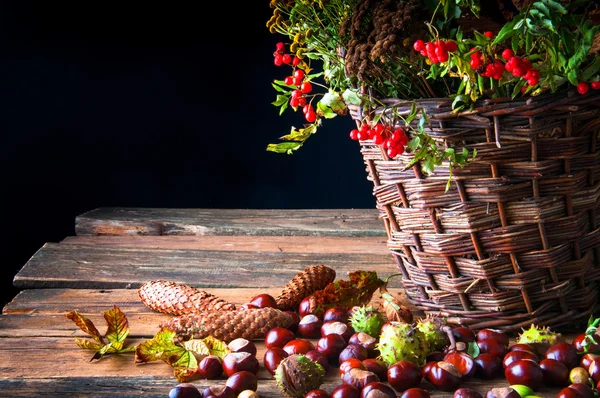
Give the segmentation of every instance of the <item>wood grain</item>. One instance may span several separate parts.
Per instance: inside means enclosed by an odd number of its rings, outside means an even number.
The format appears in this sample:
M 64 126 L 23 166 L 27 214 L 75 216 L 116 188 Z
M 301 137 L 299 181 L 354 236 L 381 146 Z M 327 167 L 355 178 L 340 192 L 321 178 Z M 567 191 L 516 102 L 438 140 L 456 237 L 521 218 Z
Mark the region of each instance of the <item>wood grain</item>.
M 14 286 L 21 288 L 82 288 L 87 289 L 136 288 L 146 281 L 157 279 L 164 279 L 186 283 L 199 287 L 282 287 L 301 270 L 311 265 L 324 264 L 336 270 L 338 278 L 345 278 L 348 271 L 363 270 L 376 271 L 382 279 L 396 272 L 391 256 L 386 254 L 329 252 L 318 253 L 304 252 L 265 252 L 175 249 L 47 243 L 35 253 L 14 278 Z M 398 278 L 394 278 L 391 287 L 400 286 Z
M 268 209 L 264 210 L 250 209 L 179 209 L 157 208 L 128 208 L 102 207 L 79 215 L 76 219 L 75 231 L 77 235 L 268 235 L 291 236 L 307 235 L 312 236 L 346 236 L 350 237 L 379 236 L 386 236 L 383 221 L 378 218 L 377 209 Z

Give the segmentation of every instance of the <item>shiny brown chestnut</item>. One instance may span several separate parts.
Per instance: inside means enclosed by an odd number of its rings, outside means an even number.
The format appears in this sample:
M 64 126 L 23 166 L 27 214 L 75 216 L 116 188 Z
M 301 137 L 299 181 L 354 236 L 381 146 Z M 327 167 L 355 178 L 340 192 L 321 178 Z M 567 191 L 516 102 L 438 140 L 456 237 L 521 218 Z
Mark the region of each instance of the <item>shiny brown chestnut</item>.
M 236 398 L 237 394 L 229 387 L 224 385 L 216 385 L 210 386 L 205 388 L 202 393 L 202 398 Z
M 502 360 L 503 369 L 505 368 L 513 362 L 520 359 L 529 359 L 534 361 L 539 362 L 539 360 L 536 354 L 532 352 L 528 351 L 511 351 L 507 352 Z
M 489 338 L 485 339 L 476 341 L 478 346 L 482 353 L 490 353 L 497 356 L 502 359 L 508 351 L 508 347 L 502 342 L 504 341 L 494 338 Z
M 510 387 L 496 387 L 498 388 L 493 388 L 486 393 L 486 398 L 521 398 L 520 394 L 517 391 Z
M 225 355 L 222 361 L 222 365 L 225 375 L 229 377 L 235 373 L 242 371 L 248 371 L 255 374 L 258 373 L 259 367 L 259 362 L 255 355 L 245 352 L 233 352 Z
M 328 358 L 332 362 L 339 358 L 340 353 L 347 347 L 346 342 L 342 336 L 337 334 L 329 334 L 328 336 L 322 337 L 317 341 L 316 346 L 316 350 L 320 352 Z
M 381 381 L 387 381 L 387 366 L 382 360 L 375 358 L 368 358 L 362 361 L 362 362 L 366 368 L 366 370 L 370 371 L 374 373 L 379 377 Z
M 579 365 L 580 359 L 577 351 L 573 345 L 568 343 L 558 343 L 549 347 L 545 354 L 545 358 L 558 360 L 566 365 L 569 369 L 569 370 Z
M 463 380 L 466 380 L 474 376 L 476 372 L 476 364 L 474 359 L 470 355 L 465 352 L 459 351 L 453 351 L 445 354 L 443 361 L 450 363 L 458 369 L 462 375 Z
M 476 341 L 484 340 L 490 338 L 494 338 L 498 340 L 507 347 L 509 344 L 509 336 L 505 333 L 499 330 L 487 328 L 485 328 L 478 331 L 476 335 Z
M 567 386 L 569 383 L 569 370 L 565 364 L 559 361 L 554 359 L 549 359 L 547 358 L 542 360 L 539 364 L 542 370 L 544 380 L 545 384 L 549 385 L 560 386 Z
M 423 378 L 423 373 L 421 367 L 411 361 L 405 360 L 401 360 L 389 366 L 387 370 L 387 381 L 397 392 L 402 392 L 410 388 L 418 386 Z
M 243 391 L 247 390 L 251 390 L 256 391 L 258 387 L 258 380 L 256 374 L 248 371 L 242 371 L 233 374 L 227 378 L 225 385 L 232 389 L 237 396 Z
M 328 392 L 322 389 L 316 389 L 308 392 L 304 397 L 305 398 L 329 398 L 330 396 Z
M 348 315 L 346 307 L 331 307 L 326 310 L 323 315 L 323 322 L 332 321 L 339 321 L 344 323 L 348 323 Z
M 349 338 L 355 333 L 354 329 L 348 324 L 343 322 L 337 321 L 327 321 L 322 323 L 321 330 L 321 337 L 324 337 L 330 334 L 338 334 L 344 337 L 345 341 L 348 342 Z
M 344 383 L 353 385 L 360 391 L 368 384 L 372 382 L 380 381 L 376 374 L 372 372 L 365 370 L 357 368 L 352 368 L 346 371 L 342 377 Z
M 361 360 L 361 361 L 368 358 L 368 353 L 366 349 L 362 346 L 357 344 L 348 344 L 340 353 L 338 357 L 338 363 L 342 363 L 345 359 L 354 358 Z
M 462 387 L 457 389 L 454 393 L 453 398 L 483 398 L 483 396 L 476 390 L 472 388 L 468 387 Z
M 204 379 L 213 380 L 218 378 L 222 376 L 223 372 L 222 362 L 221 358 L 215 355 L 208 355 L 200 360 L 197 373 L 199 377 Z
M 360 398 L 360 390 L 353 385 L 344 383 L 335 387 L 330 394 L 330 398 Z
M 475 377 L 485 380 L 490 380 L 502 375 L 503 372 L 502 359 L 497 356 L 493 354 L 487 353 L 480 353 L 475 359 L 476 366 L 476 370 Z
M 433 386 L 442 391 L 453 391 L 457 389 L 462 382 L 462 375 L 458 369 L 453 365 L 447 362 L 439 361 L 432 365 L 429 371 L 427 379 Z
M 418 387 L 408 389 L 401 394 L 400 398 L 431 398 L 431 397 L 430 393 L 426 390 Z
M 289 355 L 298 354 L 305 354 L 309 351 L 316 349 L 315 345 L 311 341 L 304 339 L 294 339 L 285 344 L 283 348 Z
M 348 371 L 353 368 L 358 368 L 364 370 L 368 370 L 367 368 L 361 360 L 354 358 L 349 358 L 339 364 L 339 369 L 340 375 L 343 379 L 344 372 L 345 373 Z
M 277 308 L 277 303 L 275 299 L 272 295 L 266 294 L 262 293 L 264 294 L 259 294 L 255 296 L 251 299 L 249 303 L 254 305 L 258 307 L 259 308 L 264 308 L 268 307 L 273 308 Z
M 245 352 L 249 353 L 255 357 L 257 353 L 257 348 L 255 343 L 251 341 L 244 338 L 237 338 L 228 343 L 228 347 L 231 352 Z
M 317 350 L 311 350 L 305 354 L 308 358 L 317 363 L 321 365 L 324 369 L 326 373 L 328 372 L 331 367 L 329 363 L 329 359 L 326 355 L 322 353 Z
M 383 397 L 392 398 L 396 398 L 396 393 L 392 387 L 379 381 L 375 381 L 377 382 L 372 382 L 364 386 L 361 391 L 360 398 L 385 398 Z
M 538 363 L 534 361 L 525 359 L 521 359 L 512 363 L 505 369 L 504 373 L 505 377 L 509 384 L 513 385 L 518 384 L 525 385 L 534 390 L 538 389 L 543 385 L 544 381 L 543 373 L 542 369 Z
M 282 348 L 289 342 L 297 338 L 291 330 L 281 327 L 274 327 L 267 332 L 265 336 L 264 342 L 267 349 L 274 348 L 272 347 Z
M 355 332 L 348 340 L 347 344 L 357 344 L 362 346 L 367 349 L 369 357 L 376 357 L 376 349 L 378 340 L 374 337 L 364 332 Z
M 264 354 L 263 358 L 263 362 L 264 366 L 268 371 L 272 375 L 274 375 L 277 368 L 280 362 L 289 355 L 283 348 L 273 347 L 274 348 L 267 349 Z
M 452 329 L 452 333 L 456 341 L 461 342 L 468 343 L 474 341 L 476 341 L 476 335 L 472 329 L 465 327 L 460 327 L 460 326 Z
M 318 339 L 321 335 L 321 328 L 323 321 L 313 314 L 309 314 L 301 318 L 297 328 L 297 332 L 303 337 L 309 339 Z

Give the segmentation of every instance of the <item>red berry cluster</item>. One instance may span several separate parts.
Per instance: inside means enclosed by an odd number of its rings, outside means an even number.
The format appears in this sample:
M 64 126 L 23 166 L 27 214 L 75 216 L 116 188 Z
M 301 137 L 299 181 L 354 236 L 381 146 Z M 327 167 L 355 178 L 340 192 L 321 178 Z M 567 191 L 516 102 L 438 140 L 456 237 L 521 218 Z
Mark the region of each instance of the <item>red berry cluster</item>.
M 448 41 L 438 40 L 434 42 L 425 42 L 419 39 L 414 43 L 413 47 L 415 50 L 420 52 L 420 54 L 428 58 L 433 64 L 437 64 L 441 62 L 447 62 L 449 58 L 449 53 L 457 50 L 457 46 L 456 42 Z
M 299 106 L 303 106 L 303 113 L 306 120 L 310 123 L 316 122 L 316 113 L 313 106 L 307 102 L 306 94 L 310 93 L 312 90 L 312 85 L 309 80 L 304 80 L 306 76 L 304 70 L 297 68 L 300 62 L 299 58 L 288 53 L 284 53 L 285 48 L 285 44 L 281 42 L 276 44 L 276 49 L 274 53 L 273 52 L 275 65 L 280 66 L 284 64 L 290 65 L 295 69 L 292 75 L 285 77 L 284 83 L 289 86 L 295 86 L 291 93 L 289 104 L 295 108 Z
M 400 128 L 393 129 L 389 126 L 385 126 L 381 123 L 377 123 L 372 127 L 365 123 L 358 129 L 351 130 L 350 135 L 351 139 L 360 141 L 371 140 L 377 145 L 382 145 L 386 151 L 388 156 L 392 159 L 405 152 L 405 146 L 409 140 L 404 130 Z
M 276 66 L 280 66 L 284 64 L 291 65 L 295 67 L 299 64 L 300 61 L 299 58 L 291 54 L 285 52 L 285 44 L 279 41 L 276 45 L 276 49 L 273 54 L 274 58 L 274 63 Z
M 587 93 L 589 91 L 590 87 L 594 90 L 600 90 L 600 81 L 595 81 L 588 84 L 587 82 L 580 82 L 577 87 L 577 90 L 579 94 L 583 95 Z

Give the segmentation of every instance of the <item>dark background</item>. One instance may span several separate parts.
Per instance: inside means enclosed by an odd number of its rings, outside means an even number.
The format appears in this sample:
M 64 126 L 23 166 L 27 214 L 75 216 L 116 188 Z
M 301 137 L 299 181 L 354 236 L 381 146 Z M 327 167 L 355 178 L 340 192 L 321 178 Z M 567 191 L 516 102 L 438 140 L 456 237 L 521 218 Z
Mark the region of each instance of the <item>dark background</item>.
M 274 66 L 272 59 L 275 43 L 285 38 L 269 33 L 264 24 L 272 14 L 267 0 L 226 2 L 165 2 L 161 5 L 138 2 L 35 2 L 21 1 L 0 1 L 0 117 L 3 229 L 1 289 L 4 304 L 16 294 L 11 282 L 15 274 L 45 242 L 57 242 L 74 233 L 75 216 L 98 207 L 246 208 L 371 208 L 375 204 L 357 144 L 347 137 L 353 124 L 349 116 L 329 120 L 294 156 L 265 152 L 266 145 L 304 122 L 300 113 L 289 111 L 282 117 L 272 104 L 276 94 L 270 82 L 289 74 L 290 69 Z

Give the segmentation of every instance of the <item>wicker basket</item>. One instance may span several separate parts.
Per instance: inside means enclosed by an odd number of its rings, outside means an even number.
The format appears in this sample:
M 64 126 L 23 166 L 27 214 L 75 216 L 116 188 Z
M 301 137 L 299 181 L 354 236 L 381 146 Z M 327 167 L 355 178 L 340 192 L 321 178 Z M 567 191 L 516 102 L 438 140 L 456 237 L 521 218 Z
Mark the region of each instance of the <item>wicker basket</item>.
M 600 96 L 597 91 L 583 96 L 572 91 L 530 98 L 489 100 L 477 103 L 475 109 L 457 114 L 451 112 L 452 99 L 430 99 L 416 102 L 427 111 L 430 121 L 426 131 L 441 145 L 478 151 L 476 159 L 463 169 L 454 169 L 451 187 L 445 191 L 449 173 L 447 165 L 438 166 L 432 175 L 425 176 L 417 165 L 406 170 L 411 157 L 405 154 L 391 161 L 382 149 L 369 140 L 361 141 L 361 151 L 388 236 L 388 246 L 403 276 L 403 283 L 409 300 L 419 309 L 427 313 L 446 316 L 449 323 L 465 325 L 477 330 L 487 327 L 515 332 L 534 323 L 558 328 L 587 319 L 595 309 L 598 299 L 598 281 L 600 277 L 600 156 L 597 146 L 597 135 L 600 129 Z M 380 101 L 387 106 L 368 110 L 356 107 L 350 108 L 351 117 L 359 124 L 382 112 L 384 122 L 400 125 L 391 114 L 409 115 L 412 103 L 393 99 Z

